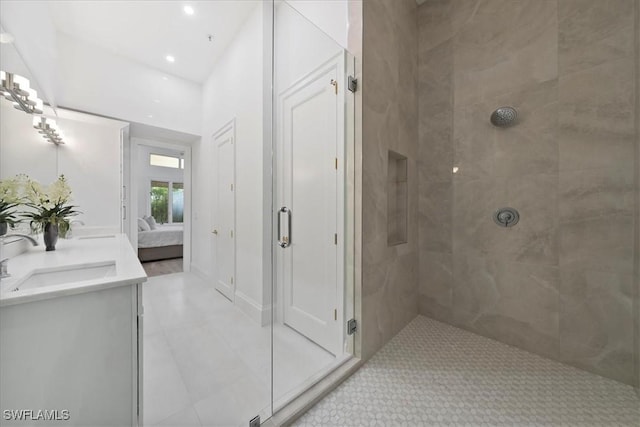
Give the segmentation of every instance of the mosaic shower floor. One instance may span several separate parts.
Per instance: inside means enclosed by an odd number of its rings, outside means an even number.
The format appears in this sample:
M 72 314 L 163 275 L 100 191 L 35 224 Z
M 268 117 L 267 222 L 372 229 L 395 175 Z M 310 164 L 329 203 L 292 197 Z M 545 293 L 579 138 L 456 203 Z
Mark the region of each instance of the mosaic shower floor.
M 357 372 L 293 424 L 299 426 L 343 427 L 350 426 L 579 426 L 640 426 L 640 401 L 632 387 L 567 366 L 442 323 L 419 315 Z

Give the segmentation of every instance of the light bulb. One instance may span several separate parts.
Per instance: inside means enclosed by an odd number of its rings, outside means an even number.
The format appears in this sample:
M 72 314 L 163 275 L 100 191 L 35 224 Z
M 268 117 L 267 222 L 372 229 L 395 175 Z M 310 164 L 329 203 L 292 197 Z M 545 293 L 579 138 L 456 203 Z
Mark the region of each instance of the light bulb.
M 13 78 L 14 88 L 16 84 L 17 85 L 22 93 L 20 94 L 26 97 L 29 93 L 30 85 L 28 79 L 22 76 L 15 74 L 14 73 Z

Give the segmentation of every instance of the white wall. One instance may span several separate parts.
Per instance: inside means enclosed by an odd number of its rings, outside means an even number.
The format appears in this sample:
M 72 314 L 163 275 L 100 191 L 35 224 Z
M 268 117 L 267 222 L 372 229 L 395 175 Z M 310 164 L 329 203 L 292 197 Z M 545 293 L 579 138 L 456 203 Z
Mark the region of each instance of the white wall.
M 14 46 L 30 70 L 30 80 L 35 80 L 40 97 L 47 100 L 51 105 L 55 106 L 56 102 L 54 90 L 56 77 L 56 31 L 49 15 L 48 0 L 33 0 L 31 1 L 0 1 L 0 22 L 4 30 L 11 34 L 15 37 Z M 3 44 L 2 50 L 8 49 Z
M 137 187 L 138 191 L 137 204 L 138 202 L 138 218 L 150 214 L 150 181 L 153 180 L 184 183 L 184 170 L 163 167 L 153 166 L 149 164 L 149 158 L 150 154 L 160 154 L 172 156 L 182 156 L 181 152 L 158 147 L 154 147 L 154 141 L 132 138 L 133 143 L 146 144 L 141 146 L 137 157 L 138 163 L 138 168 L 136 172 L 138 181 Z
M 202 141 L 194 146 L 193 158 L 194 168 L 194 216 L 193 267 L 212 278 L 216 275 L 214 245 L 211 232 L 215 224 L 213 216 L 217 174 L 212 168 L 215 163 L 211 136 L 228 122 L 235 119 L 236 131 L 236 279 L 236 301 L 245 308 L 250 305 L 257 309 L 263 308 L 268 298 L 263 289 L 262 265 L 263 207 L 262 179 L 263 163 L 262 105 L 263 99 L 263 15 L 261 2 L 256 2 L 256 9 L 250 16 L 217 64 L 204 86 L 203 95 L 203 114 Z M 261 313 L 249 312 L 258 321 Z
M 276 7 L 274 40 L 275 50 L 275 93 L 276 97 L 298 80 L 341 51 L 342 47 L 333 39 L 319 31 L 294 9 L 286 3 L 281 3 Z M 317 3 L 309 1 L 300 1 L 297 3 Z M 334 2 L 319 2 L 324 4 Z M 326 10 L 331 11 L 328 5 Z M 342 24 L 346 29 L 346 23 Z M 339 1 L 335 3 L 346 3 Z
M 55 145 L 48 142 L 32 127 L 33 116 L 27 114 L 12 107 L 12 103 L 0 98 L 0 179 L 10 178 L 18 174 L 24 173 L 41 182 L 51 182 L 57 178 L 57 150 Z
M 12 108 L 10 103 L 2 101 L 0 128 L 1 133 L 0 146 L 0 178 L 12 177 L 20 173 L 24 173 L 44 184 L 51 184 L 59 174 L 64 174 L 72 189 L 73 204 L 83 213 L 78 217 L 88 226 L 99 226 L 120 229 L 120 187 L 121 183 L 120 170 L 120 130 L 128 124 L 94 116 L 58 110 L 60 115 L 56 120 L 64 136 L 65 144 L 57 147 L 43 139 L 32 126 L 33 117 Z
M 64 107 L 80 110 L 177 131 L 199 135 L 201 127 L 202 86 L 193 82 L 173 76 L 137 63 L 72 37 L 59 33 L 57 37 L 58 65 L 58 84 L 56 90 L 58 104 Z
M 348 4 L 355 0 L 286 0 L 287 3 L 310 21 L 340 45 L 346 49 L 348 40 Z

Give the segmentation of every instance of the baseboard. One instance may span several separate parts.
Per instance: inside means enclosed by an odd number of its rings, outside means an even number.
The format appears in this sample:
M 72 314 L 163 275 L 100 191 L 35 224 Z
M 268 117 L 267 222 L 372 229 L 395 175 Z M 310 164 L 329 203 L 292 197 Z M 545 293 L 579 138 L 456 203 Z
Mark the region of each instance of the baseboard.
M 211 280 L 211 276 L 203 270 L 196 265 L 192 263 L 191 266 L 191 272 L 200 278 L 206 281 L 210 281 Z
M 266 306 L 262 306 L 246 295 L 236 289 L 235 294 L 235 305 L 257 323 L 263 326 L 267 325 L 271 323 L 271 307 Z

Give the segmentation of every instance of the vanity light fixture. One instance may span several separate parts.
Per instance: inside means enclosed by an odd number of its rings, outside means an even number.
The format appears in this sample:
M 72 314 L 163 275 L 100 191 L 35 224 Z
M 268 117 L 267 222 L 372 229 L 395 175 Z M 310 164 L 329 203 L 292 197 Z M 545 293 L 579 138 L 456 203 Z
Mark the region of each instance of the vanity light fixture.
M 60 130 L 55 121 L 42 116 L 36 116 L 33 120 L 33 127 L 38 130 L 38 132 L 42 134 L 43 138 L 47 139 L 47 140 L 56 145 L 64 144 Z
M 37 92 L 30 88 L 28 79 L 16 74 L 0 71 L 1 84 L 0 87 L 0 94 L 13 103 L 14 108 L 21 110 L 29 114 L 42 114 L 43 110 L 43 101 L 37 97 Z

